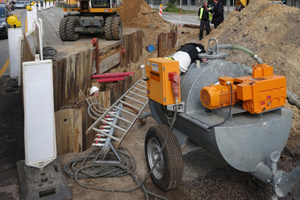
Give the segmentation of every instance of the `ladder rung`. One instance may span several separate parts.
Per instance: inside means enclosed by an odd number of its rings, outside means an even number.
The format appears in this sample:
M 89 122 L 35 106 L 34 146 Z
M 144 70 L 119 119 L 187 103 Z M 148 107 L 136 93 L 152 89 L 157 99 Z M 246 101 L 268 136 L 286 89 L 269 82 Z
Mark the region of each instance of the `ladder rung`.
M 135 117 L 137 115 L 133 113 L 124 109 L 120 108 L 115 106 L 115 108 L 116 108 L 122 111 L 123 112 L 124 112 L 131 115 Z
M 147 100 L 147 98 L 138 94 L 134 92 L 128 91 L 131 93 L 142 98 Z
M 132 122 L 127 120 L 124 118 L 113 114 L 109 112 L 109 114 L 116 118 L 117 118 L 128 123 L 132 123 Z
M 93 143 L 92 146 L 96 147 L 100 147 L 104 146 L 104 144 L 100 143 Z
M 94 128 L 92 128 L 93 130 L 106 136 L 111 138 L 112 139 L 117 140 L 115 141 L 119 141 L 119 139 L 106 133 L 101 130 Z M 106 120 L 105 122 L 107 123 Z M 104 121 L 104 120 L 103 119 L 103 121 Z
M 120 131 L 126 132 L 126 130 L 112 123 L 106 121 L 102 119 L 101 120 L 102 122 L 106 124 L 110 125 L 117 129 L 122 130 Z
M 124 101 L 120 100 L 121 103 L 127 105 L 136 109 L 139 111 L 141 109 L 128 103 Z
M 94 141 L 98 141 L 103 142 L 107 141 L 106 137 L 105 139 L 103 138 L 95 138 Z
M 145 92 L 144 88 L 141 88 L 133 87 L 133 89 L 129 91 L 129 93 L 130 91 L 131 93 L 134 88 L 136 91 L 138 91 L 146 94 L 146 90 Z M 134 92 L 132 93 L 135 93 L 137 92 Z
M 136 84 L 144 88 L 148 88 L 144 85 L 142 85 L 138 83 Z
M 134 101 L 143 105 L 146 104 L 142 102 L 129 96 L 126 95 L 124 96 Z

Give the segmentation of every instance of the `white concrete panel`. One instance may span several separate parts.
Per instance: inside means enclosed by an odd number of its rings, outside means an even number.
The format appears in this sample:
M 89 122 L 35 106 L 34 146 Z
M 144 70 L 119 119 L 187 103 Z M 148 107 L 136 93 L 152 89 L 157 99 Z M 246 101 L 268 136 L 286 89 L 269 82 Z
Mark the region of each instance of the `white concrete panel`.
M 25 145 L 25 159 L 26 165 L 39 168 L 43 168 L 44 167 L 55 159 L 57 155 L 56 150 L 55 124 L 54 111 L 53 88 L 53 81 L 52 60 L 45 60 L 47 61 L 23 62 L 23 83 L 24 115 Z
M 33 25 L 34 19 L 33 12 L 31 11 L 27 11 L 27 27 L 28 33 L 32 28 L 33 30 Z
M 19 48 L 20 50 L 21 46 L 19 42 L 19 37 L 22 37 L 22 29 L 20 28 L 9 28 L 8 31 L 8 37 L 9 55 L 10 73 L 10 77 L 18 77 L 19 75 L 20 61 L 20 57 L 19 52 L 20 54 Z

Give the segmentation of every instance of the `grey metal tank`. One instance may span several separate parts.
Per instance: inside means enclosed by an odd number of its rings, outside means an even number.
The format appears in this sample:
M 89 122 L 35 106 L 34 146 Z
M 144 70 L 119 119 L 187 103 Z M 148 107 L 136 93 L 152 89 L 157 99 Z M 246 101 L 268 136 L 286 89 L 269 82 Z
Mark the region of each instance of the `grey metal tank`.
M 193 63 L 186 74 L 181 75 L 181 101 L 184 102 L 184 113 L 179 113 L 173 130 L 179 142 L 182 147 L 187 144 L 188 140 L 200 146 L 213 153 L 224 160 L 233 167 L 241 171 L 247 172 L 251 172 L 255 171 L 257 165 L 262 162 L 266 164 L 270 164 L 270 154 L 275 151 L 282 151 L 287 141 L 290 132 L 292 121 L 292 111 L 282 108 L 280 108 L 257 115 L 253 115 L 243 109 L 241 105 L 237 105 L 233 106 L 231 115 L 228 121 L 222 125 L 208 130 L 209 127 L 224 121 L 229 112 L 229 107 L 216 109 L 209 112 L 202 104 L 200 100 L 200 91 L 205 86 L 218 83 L 218 78 L 223 76 L 238 77 L 248 75 L 247 70 L 242 68 L 240 64 L 225 61 L 226 53 L 221 53 L 218 55 L 213 55 L 201 54 L 200 57 L 207 59 L 207 63 L 200 66 L 200 67 Z M 169 125 L 168 114 L 172 114 L 172 112 L 167 111 L 166 108 L 154 101 L 150 101 L 151 112 L 158 123 Z
M 202 104 L 200 100 L 200 91 L 205 86 L 213 84 L 218 84 L 218 77 L 229 76 L 234 78 L 248 75 L 252 68 L 237 63 L 227 62 L 225 59 L 228 54 L 223 52 L 219 52 L 219 48 L 225 49 L 238 48 L 252 56 L 258 63 L 262 63 L 261 59 L 251 51 L 241 46 L 217 45 L 213 48 L 207 48 L 209 53 L 199 54 L 199 58 L 206 60 L 205 63 L 198 64 L 194 63 L 190 66 L 187 73 L 181 75 L 181 100 L 183 108 L 181 113 L 177 114 L 177 118 L 173 130 L 182 149 L 183 153 L 190 151 L 193 147 L 200 146 L 216 155 L 217 159 L 223 159 L 230 165 L 236 169 L 244 172 L 248 172 L 262 181 L 272 185 L 275 196 L 284 197 L 292 187 L 294 183 L 300 180 L 300 166 L 288 174 L 282 171 L 277 171 L 277 163 L 281 153 L 288 139 L 290 133 L 292 122 L 292 111 L 285 109 L 281 107 L 258 114 L 251 114 L 243 109 L 241 105 L 235 104 L 230 113 L 230 107 L 207 110 Z M 150 99 L 149 103 L 152 115 L 159 124 L 163 124 L 170 125 L 170 119 L 174 116 L 174 111 L 168 111 L 167 107 L 160 104 Z M 228 120 L 221 125 L 211 128 L 211 126 L 222 123 L 229 115 Z M 291 176 L 296 178 L 291 181 Z

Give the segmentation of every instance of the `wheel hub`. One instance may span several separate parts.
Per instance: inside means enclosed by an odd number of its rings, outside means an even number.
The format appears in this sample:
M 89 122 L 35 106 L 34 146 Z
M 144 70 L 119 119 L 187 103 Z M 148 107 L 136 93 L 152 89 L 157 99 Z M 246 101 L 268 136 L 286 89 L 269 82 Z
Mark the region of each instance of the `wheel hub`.
M 161 179 L 163 177 L 164 171 L 164 159 L 163 154 L 158 158 L 161 147 L 158 141 L 153 137 L 152 137 L 148 140 L 147 151 L 147 155 L 150 168 L 152 169 L 157 159 L 158 159 L 158 163 L 156 165 L 155 169 L 153 170 L 153 174 L 157 179 Z

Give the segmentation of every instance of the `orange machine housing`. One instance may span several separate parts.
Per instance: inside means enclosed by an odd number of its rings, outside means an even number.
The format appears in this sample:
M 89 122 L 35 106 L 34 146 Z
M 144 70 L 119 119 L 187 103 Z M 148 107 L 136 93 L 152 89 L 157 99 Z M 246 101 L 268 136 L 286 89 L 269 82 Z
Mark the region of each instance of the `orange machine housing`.
M 172 85 L 171 87 L 172 82 L 169 78 L 169 74 L 173 72 L 175 72 L 179 75 L 180 74 L 179 67 L 179 62 L 177 61 L 167 59 L 163 58 L 152 58 L 146 60 L 146 66 L 147 88 L 147 97 L 163 105 L 168 105 L 175 104 L 174 95 L 173 97 Z M 180 87 L 179 88 L 179 103 L 181 102 Z
M 240 77 L 236 78 L 224 77 L 219 78 L 220 82 L 220 85 L 207 86 L 202 89 L 200 94 L 200 98 L 203 105 L 207 108 L 212 109 L 226 106 L 230 105 L 230 86 L 225 85 L 227 81 L 231 81 L 233 88 L 233 104 L 236 102 L 243 102 L 243 108 L 253 114 L 259 114 L 259 113 L 285 105 L 285 100 L 287 95 L 286 90 L 286 77 L 273 74 L 273 67 L 266 64 L 259 64 L 254 66 L 252 76 L 248 76 Z M 228 99 L 228 94 L 229 96 L 229 102 Z M 220 80 L 224 80 L 223 82 Z
M 228 81 L 232 84 L 233 92 L 233 106 L 237 99 L 236 96 L 236 87 L 234 84 L 234 78 L 233 78 L 226 76 L 224 77 L 220 77 L 219 80 L 220 85 L 213 85 L 204 87 L 201 91 L 200 98 L 202 103 L 205 107 L 210 109 L 214 109 L 222 107 L 229 106 L 231 101 L 231 89 L 230 85 L 226 85 L 227 81 Z

